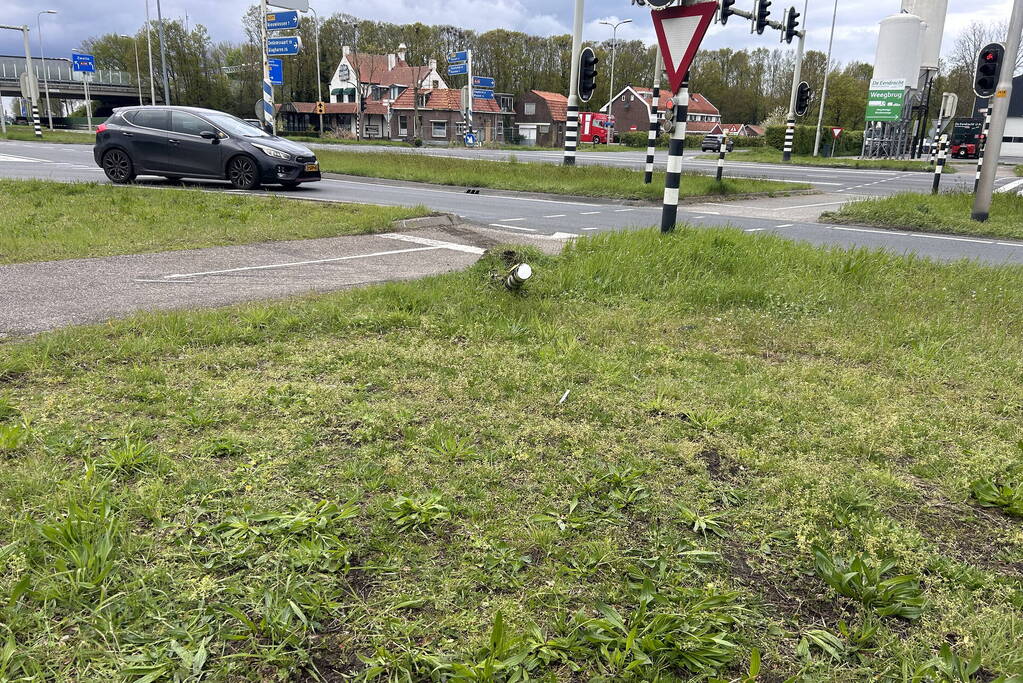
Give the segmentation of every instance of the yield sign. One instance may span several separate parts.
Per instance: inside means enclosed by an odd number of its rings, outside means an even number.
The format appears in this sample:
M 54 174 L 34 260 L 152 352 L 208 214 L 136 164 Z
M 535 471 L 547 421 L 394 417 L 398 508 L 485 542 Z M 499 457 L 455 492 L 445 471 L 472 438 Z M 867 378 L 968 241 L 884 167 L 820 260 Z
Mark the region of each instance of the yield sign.
M 699 2 L 691 6 L 677 7 L 652 11 L 652 17 L 667 75 L 673 91 L 678 91 L 710 24 L 719 3 L 713 2 Z
M 840 136 L 842 133 L 844 129 L 840 127 L 832 127 L 831 130 L 833 137 L 837 140 Z

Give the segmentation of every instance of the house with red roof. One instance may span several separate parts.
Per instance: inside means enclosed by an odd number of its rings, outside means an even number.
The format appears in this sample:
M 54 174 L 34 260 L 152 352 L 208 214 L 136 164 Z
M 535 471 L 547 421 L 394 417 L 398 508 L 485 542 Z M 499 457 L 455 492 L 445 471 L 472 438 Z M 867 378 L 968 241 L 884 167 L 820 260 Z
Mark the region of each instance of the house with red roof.
M 401 43 L 395 53 L 380 55 L 355 52 L 348 46 L 342 46 L 342 57 L 331 79 L 329 110 L 336 109 L 336 129 L 356 131 L 357 119 L 356 115 L 361 109 L 363 114 L 362 137 L 375 138 L 385 138 L 390 136 L 393 106 L 405 91 L 421 93 L 427 90 L 446 89 L 447 85 L 438 71 L 436 60 L 431 60 L 424 66 L 410 66 L 406 60 L 407 47 Z M 410 137 L 418 135 L 420 131 L 417 127 Z
M 389 135 L 392 139 L 408 139 L 412 137 L 412 131 L 416 130 L 425 144 L 447 144 L 461 141 L 466 131 L 461 102 L 461 90 L 441 88 L 425 90 L 417 93 L 407 88 L 390 106 L 391 111 Z M 502 111 L 496 100 L 475 98 L 473 102 L 473 128 L 477 131 L 479 142 L 500 142 L 504 140 L 504 127 L 502 123 Z
M 607 111 L 615 117 L 615 129 L 617 133 L 648 130 L 653 97 L 652 89 L 628 85 L 608 102 L 601 111 Z M 721 132 L 721 112 L 700 93 L 690 93 L 687 123 L 687 134 L 717 134 Z M 659 110 L 663 111 L 666 107 L 673 106 L 674 93 L 664 87 L 660 92 Z
M 567 118 L 567 97 L 563 94 L 537 90 L 530 90 L 519 99 L 515 106 L 515 125 L 516 133 L 522 144 L 549 147 L 560 147 L 564 145 L 565 130 Z

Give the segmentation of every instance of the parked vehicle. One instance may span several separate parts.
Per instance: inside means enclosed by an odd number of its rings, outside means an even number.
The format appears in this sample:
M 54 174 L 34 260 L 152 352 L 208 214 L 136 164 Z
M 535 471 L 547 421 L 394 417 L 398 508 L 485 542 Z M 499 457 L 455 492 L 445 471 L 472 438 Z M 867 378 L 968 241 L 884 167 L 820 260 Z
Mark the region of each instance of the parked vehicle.
M 614 139 L 614 116 L 597 112 L 580 112 L 579 127 L 579 143 L 588 142 L 594 144 L 604 144 Z
M 239 118 L 226 113 L 207 109 L 173 106 L 119 107 L 97 130 L 93 158 L 113 183 L 130 183 L 139 175 L 158 175 L 169 179 L 192 178 L 225 179 L 238 189 L 252 190 L 263 184 L 278 184 L 290 189 L 304 182 L 318 181 L 321 177 L 318 162 L 313 152 L 303 145 L 271 135 Z
M 701 142 L 701 151 L 708 152 L 720 152 L 723 140 L 725 139 L 725 136 L 721 134 L 709 134 L 705 136 Z M 726 144 L 726 151 L 731 152 L 734 147 L 734 141 L 729 138 Z
M 952 158 L 978 159 L 983 147 L 983 118 L 960 118 L 953 122 L 950 150 Z

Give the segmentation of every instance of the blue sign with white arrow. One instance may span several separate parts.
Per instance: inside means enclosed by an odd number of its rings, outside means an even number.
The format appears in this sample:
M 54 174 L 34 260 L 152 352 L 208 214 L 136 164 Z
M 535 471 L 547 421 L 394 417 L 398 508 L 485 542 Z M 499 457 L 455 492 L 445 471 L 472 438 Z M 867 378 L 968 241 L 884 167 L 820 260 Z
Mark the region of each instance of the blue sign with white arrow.
M 266 16 L 266 28 L 269 30 L 278 30 L 297 29 L 299 25 L 299 16 L 297 11 L 281 11 L 283 12 L 268 13 Z
M 476 88 L 481 88 L 493 90 L 495 87 L 495 79 L 490 77 L 474 76 L 472 85 Z
M 448 76 L 463 75 L 467 75 L 468 71 L 468 65 L 463 63 L 464 64 L 454 64 L 448 67 Z
M 283 69 L 283 60 L 271 58 L 272 59 L 268 59 L 269 67 L 269 77 L 272 85 L 279 86 L 284 84 Z
M 457 51 L 448 53 L 447 58 L 448 63 L 452 64 L 460 62 L 464 62 L 468 60 L 468 52 L 463 50 L 464 51 Z
M 295 36 L 286 36 L 284 37 L 272 37 L 267 40 L 267 54 L 273 56 L 288 56 L 300 54 L 301 46 L 301 41 L 299 37 Z
M 76 72 L 84 72 L 91 73 L 95 72 L 95 64 L 93 55 L 83 54 L 72 54 L 72 58 L 73 70 Z
M 495 98 L 494 92 L 492 90 L 484 89 L 473 89 L 473 97 L 476 99 L 490 100 L 494 100 Z

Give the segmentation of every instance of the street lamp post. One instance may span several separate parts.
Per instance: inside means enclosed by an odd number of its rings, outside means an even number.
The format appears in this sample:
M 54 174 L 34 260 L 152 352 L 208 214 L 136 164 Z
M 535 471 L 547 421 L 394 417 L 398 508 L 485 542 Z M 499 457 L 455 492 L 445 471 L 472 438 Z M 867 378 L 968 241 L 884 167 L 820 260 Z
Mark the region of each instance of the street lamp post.
M 317 81 L 317 102 L 322 102 L 321 89 L 322 79 L 321 75 L 320 54 L 319 37 L 320 31 L 318 15 L 314 8 L 310 6 L 310 10 L 313 14 L 314 18 L 315 40 L 315 54 Z M 323 114 L 319 113 L 319 130 L 321 139 L 324 133 L 324 125 Z
M 813 155 L 816 158 L 819 154 L 822 133 L 822 124 L 828 92 L 829 79 L 831 67 L 832 52 L 838 8 L 838 0 L 835 0 L 832 23 L 827 56 L 827 63 L 824 80 L 820 104 Z M 834 148 L 835 140 L 832 144 L 832 151 Z
M 160 54 L 162 77 L 162 82 L 164 94 L 164 105 L 171 105 L 166 59 L 165 40 L 165 35 L 160 0 L 157 0 L 156 4 L 157 8 L 158 24 L 158 34 L 160 42 Z M 265 16 L 262 19 L 265 25 Z
M 138 39 L 122 33 L 119 37 L 133 40 L 135 56 L 137 79 L 139 102 L 140 106 L 144 104 L 143 100 L 141 79 L 140 70 L 140 65 L 138 49 Z
M 610 78 L 610 84 L 609 103 L 615 94 L 614 87 L 614 81 L 616 54 L 617 40 L 616 36 L 618 28 L 622 25 L 633 22 L 630 18 L 622 21 L 615 23 L 605 21 L 601 21 L 599 24 L 611 26 L 613 30 L 612 45 L 612 60 Z M 610 113 L 610 109 L 608 109 L 608 113 Z
M 50 105 L 50 97 L 48 85 L 47 69 L 43 47 L 41 28 L 41 16 L 44 14 L 58 14 L 56 10 L 49 9 L 37 12 L 37 25 L 39 40 L 41 62 L 43 79 L 46 97 L 46 104 L 48 120 L 48 126 L 49 130 L 53 131 L 52 117 L 52 113 Z
M 146 31 L 148 58 L 148 77 L 150 88 L 151 104 L 156 105 L 155 92 L 155 81 L 153 77 L 153 59 L 151 33 L 151 24 L 149 10 L 149 0 L 145 0 L 146 27 Z

